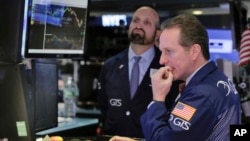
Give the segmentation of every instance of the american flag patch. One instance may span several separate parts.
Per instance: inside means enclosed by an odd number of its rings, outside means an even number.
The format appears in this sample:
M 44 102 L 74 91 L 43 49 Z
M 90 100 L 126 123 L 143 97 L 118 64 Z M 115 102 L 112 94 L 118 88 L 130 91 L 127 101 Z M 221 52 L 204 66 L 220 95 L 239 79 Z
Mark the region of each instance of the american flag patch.
M 189 121 L 192 117 L 196 111 L 196 108 L 194 108 L 188 105 L 181 102 L 178 102 L 175 107 L 173 111 L 172 110 L 172 114 L 173 114 L 181 118 L 187 120 L 185 121 Z

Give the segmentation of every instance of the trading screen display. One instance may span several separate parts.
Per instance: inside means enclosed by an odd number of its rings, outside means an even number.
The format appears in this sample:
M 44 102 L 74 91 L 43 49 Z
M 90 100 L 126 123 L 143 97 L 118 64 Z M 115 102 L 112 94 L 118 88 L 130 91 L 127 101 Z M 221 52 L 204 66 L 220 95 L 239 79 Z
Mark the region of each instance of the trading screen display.
M 27 25 L 27 41 L 25 47 L 25 56 L 38 57 L 48 54 L 54 54 L 54 57 L 61 57 L 63 58 L 65 54 L 72 55 L 81 55 L 84 53 L 86 30 L 86 25 L 88 13 L 88 0 L 33 0 L 29 5 L 27 12 L 28 12 Z

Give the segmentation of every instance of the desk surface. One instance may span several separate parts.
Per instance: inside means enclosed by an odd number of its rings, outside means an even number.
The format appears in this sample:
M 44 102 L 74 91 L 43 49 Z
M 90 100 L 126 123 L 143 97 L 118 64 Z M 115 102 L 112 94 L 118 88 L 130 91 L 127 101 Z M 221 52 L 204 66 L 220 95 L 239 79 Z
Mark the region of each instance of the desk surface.
M 100 115 L 101 113 L 102 112 L 98 109 L 86 109 L 77 107 L 76 112 L 78 114 L 91 114 Z
M 92 118 L 73 118 L 71 119 L 67 119 L 64 121 L 58 123 L 58 127 L 53 128 L 46 130 L 41 131 L 36 133 L 36 135 L 45 135 L 57 132 L 68 130 L 80 127 L 82 127 L 90 125 L 98 124 L 98 119 Z

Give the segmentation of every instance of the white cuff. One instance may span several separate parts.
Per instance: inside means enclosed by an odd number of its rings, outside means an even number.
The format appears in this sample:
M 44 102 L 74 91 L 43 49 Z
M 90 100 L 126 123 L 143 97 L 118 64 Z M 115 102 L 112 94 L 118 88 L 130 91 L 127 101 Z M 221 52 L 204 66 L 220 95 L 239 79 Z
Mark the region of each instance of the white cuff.
M 149 109 L 151 105 L 155 103 L 155 101 L 152 101 L 148 104 L 147 109 Z

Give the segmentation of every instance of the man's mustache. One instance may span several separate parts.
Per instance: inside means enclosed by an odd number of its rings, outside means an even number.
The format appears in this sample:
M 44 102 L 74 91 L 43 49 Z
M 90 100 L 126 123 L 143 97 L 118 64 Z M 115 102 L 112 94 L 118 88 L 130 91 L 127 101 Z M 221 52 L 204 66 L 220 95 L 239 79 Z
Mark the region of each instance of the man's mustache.
M 136 32 L 134 31 L 139 30 L 143 32 L 144 33 L 146 32 L 142 29 L 140 28 L 136 28 L 132 30 L 132 32 Z

